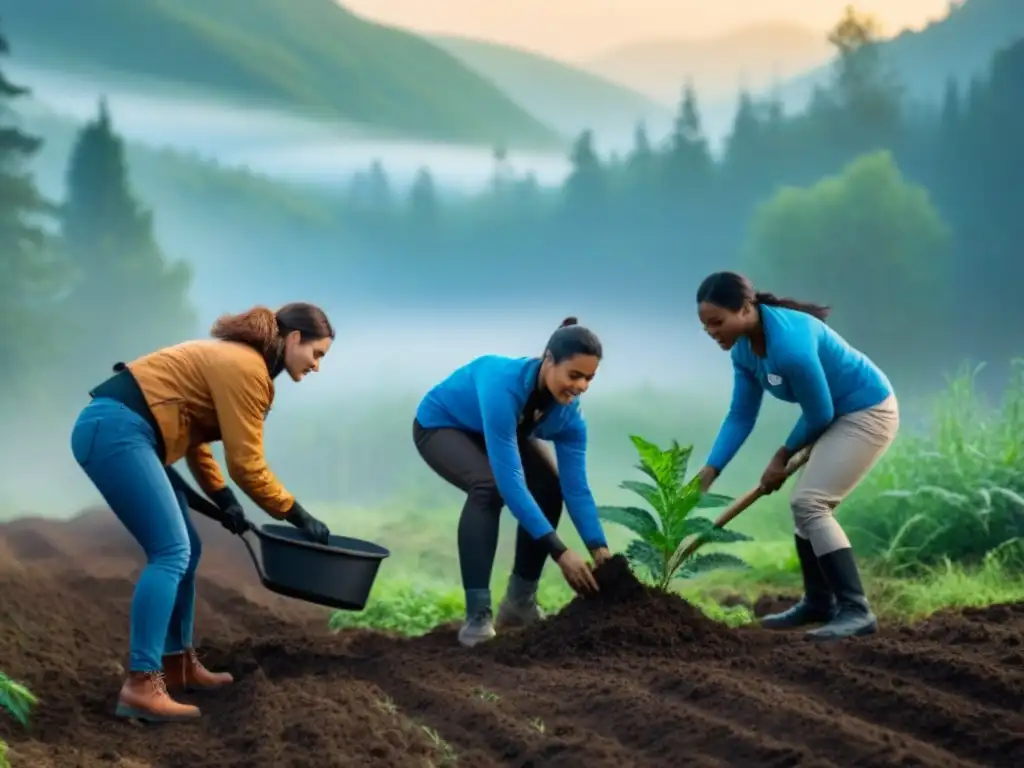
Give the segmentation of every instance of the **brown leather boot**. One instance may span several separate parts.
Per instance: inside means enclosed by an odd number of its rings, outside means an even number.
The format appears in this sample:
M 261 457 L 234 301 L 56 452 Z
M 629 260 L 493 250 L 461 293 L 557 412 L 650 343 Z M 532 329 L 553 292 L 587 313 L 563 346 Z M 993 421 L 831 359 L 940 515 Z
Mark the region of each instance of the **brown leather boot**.
M 166 687 L 163 673 L 159 671 L 129 672 L 119 694 L 116 710 L 116 716 L 155 722 L 172 722 L 199 718 L 201 713 L 198 707 L 180 703 L 171 698 Z
M 190 691 L 215 689 L 233 682 L 233 677 L 230 673 L 222 672 L 212 672 L 203 665 L 194 649 L 190 648 L 182 652 L 173 654 L 168 654 L 163 657 L 163 667 L 165 675 L 167 689 L 171 691 L 183 690 Z

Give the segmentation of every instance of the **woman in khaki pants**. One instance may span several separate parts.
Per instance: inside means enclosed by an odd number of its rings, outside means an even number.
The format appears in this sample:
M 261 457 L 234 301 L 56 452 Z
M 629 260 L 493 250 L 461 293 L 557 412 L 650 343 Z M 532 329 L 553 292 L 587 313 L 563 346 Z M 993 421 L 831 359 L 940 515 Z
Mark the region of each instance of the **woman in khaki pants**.
M 794 608 L 762 618 L 764 627 L 783 629 L 825 623 L 807 634 L 818 641 L 875 633 L 878 624 L 865 596 L 849 540 L 832 512 L 863 478 L 892 443 L 899 428 L 898 406 L 891 384 L 882 371 L 823 322 L 829 309 L 756 291 L 748 278 L 733 272 L 716 272 L 705 279 L 697 291 L 698 313 L 706 332 L 732 355 L 734 384 L 731 406 L 701 473 L 703 490 L 707 490 L 740 448 L 754 426 L 765 390 L 781 400 L 798 404 L 803 412 L 781 448 L 774 454 L 760 481 L 767 494 L 779 490 L 786 478 L 786 463 L 798 450 L 813 443 L 812 452 L 789 501 L 795 525 L 795 541 L 804 581 L 804 595 Z

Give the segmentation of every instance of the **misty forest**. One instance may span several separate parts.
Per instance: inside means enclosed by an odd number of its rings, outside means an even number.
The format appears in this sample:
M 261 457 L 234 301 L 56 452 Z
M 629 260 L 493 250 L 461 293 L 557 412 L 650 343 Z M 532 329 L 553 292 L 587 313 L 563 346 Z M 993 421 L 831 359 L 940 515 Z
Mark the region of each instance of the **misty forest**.
M 117 129 L 117 114 L 102 101 L 68 144 L 60 191 L 47 196 L 34 181 L 33 160 L 41 151 L 42 139 L 20 127 L 14 117 L 32 85 L 3 78 L 4 264 L 3 297 L 5 406 L 44 448 L 33 459 L 64 449 L 64 433 L 85 393 L 118 360 L 200 334 L 221 311 L 302 297 L 334 307 L 343 335 L 334 361 L 338 379 L 374 379 L 402 405 L 373 404 L 374 415 L 336 403 L 328 420 L 318 411 L 272 426 L 271 454 L 313 453 L 296 462 L 292 482 L 312 486 L 314 496 L 378 500 L 404 491 L 417 463 L 404 434 L 409 412 L 423 388 L 392 350 L 416 333 L 416 322 L 465 307 L 464 325 L 523 323 L 536 330 L 537 343 L 567 313 L 607 329 L 611 369 L 617 356 L 610 325 L 632 318 L 637 330 L 627 343 L 672 412 L 672 433 L 705 447 L 716 422 L 686 404 L 694 396 L 713 400 L 725 385 L 723 362 L 707 342 L 681 343 L 697 332 L 693 295 L 702 276 L 715 269 L 738 268 L 770 291 L 830 304 L 833 326 L 884 367 L 912 409 L 915 397 L 935 395 L 963 365 L 987 364 L 984 391 L 998 398 L 1017 350 L 1020 227 L 1019 140 L 1024 122 L 1024 43 L 998 49 L 984 74 L 962 83 L 950 75 L 940 103 L 915 101 L 881 57 L 870 21 L 851 12 L 829 36 L 835 52 L 827 83 L 817 87 L 803 111 L 787 114 L 778 100 L 740 92 L 732 125 L 717 155 L 702 131 L 700 92 L 686 84 L 668 135 L 653 135 L 639 122 L 631 150 L 601 157 L 596 133 L 586 129 L 570 143 L 570 172 L 557 187 L 509 169 L 512 150 L 495 147 L 493 181 L 480 193 L 446 191 L 432 179 L 428 156 L 410 185 L 389 184 L 388 168 L 374 160 L 311 210 L 260 192 L 271 186 L 243 169 L 219 186 L 198 175 L 180 194 L 193 197 L 221 227 L 196 255 L 170 252 L 156 235 L 162 212 L 138 194 L 129 149 Z M 360 323 L 368 305 L 409 321 L 383 333 Z M 621 445 L 622 414 L 599 440 Z M 193 293 L 206 274 L 202 308 Z M 16 60 L 17 40 L 3 50 Z M 20 490 L 3 490 L 24 505 Z M 439 324 L 435 337 L 454 332 Z M 622 403 L 650 397 L 622 395 Z M 530 354 L 532 346 L 503 351 Z
M 907 442 L 928 433 L 936 397 L 978 397 L 978 408 L 995 408 L 1013 385 L 1018 344 L 1021 227 L 1024 40 L 996 50 L 983 74 L 964 82 L 950 74 L 941 100 L 915 99 L 886 64 L 872 20 L 850 9 L 828 36 L 835 55 L 803 111 L 787 112 L 780 100 L 740 91 L 730 130 L 715 153 L 702 127 L 700 91 L 685 82 L 671 130 L 656 136 L 639 121 L 629 151 L 600 153 L 597 131 L 583 130 L 565 146 L 570 168 L 561 184 L 545 184 L 510 164 L 516 150 L 494 146 L 492 180 L 477 193 L 448 189 L 433 179 L 428 155 L 410 184 L 392 183 L 386 165 L 373 158 L 336 189 L 303 196 L 245 169 L 233 170 L 205 161 L 206 178 L 170 150 L 160 151 L 170 173 L 194 174 L 182 191 L 221 226 L 201 254 L 171 253 L 158 236 L 162 212 L 139 194 L 132 152 L 151 175 L 153 162 L 119 134 L 117 112 L 101 97 L 67 145 L 59 191 L 48 195 L 35 180 L 34 163 L 45 143 L 17 119 L 20 104 L 31 100 L 31 84 L 1 78 L 2 117 L 3 371 L 5 430 L 3 514 L 72 514 L 89 492 L 67 453 L 67 432 L 90 387 L 107 375 L 113 363 L 205 332 L 214 316 L 255 304 L 307 298 L 331 307 L 341 334 L 319 382 L 281 390 L 281 405 L 268 422 L 268 456 L 291 488 L 324 504 L 379 509 L 435 509 L 458 498 L 420 466 L 407 428 L 419 394 L 448 369 L 483 351 L 532 355 L 563 315 L 577 314 L 606 338 L 609 372 L 589 392 L 594 485 L 611 494 L 631 450 L 627 433 L 683 441 L 706 451 L 728 403 L 728 362 L 700 332 L 693 303 L 696 286 L 707 272 L 730 267 L 749 273 L 766 290 L 832 305 L 831 325 L 883 366 L 901 393 Z M 788 423 L 790 411 L 770 403 L 750 443 L 722 482 L 746 487 Z M 495 328 L 422 375 L 412 347 L 439 348 L 470 327 Z M 643 371 L 643 379 L 615 374 L 617 358 Z M 8 60 L 17 61 L 17 39 L 3 43 Z M 530 331 L 511 335 L 507 326 L 519 322 Z M 632 329 L 616 337 L 617 322 Z
M 1024 19 L 1019 0 L 962 0 L 921 29 L 885 37 L 875 19 L 850 5 L 825 35 L 827 57 L 767 86 L 736 77 L 728 96 L 681 72 L 674 105 L 555 60 L 478 41 L 424 35 L 366 20 L 333 0 L 180 0 L 0 1 L 0 499 L 0 768 L 7 749 L 30 765 L 113 765 L 120 756 L 198 766 L 216 741 L 224 765 L 281 764 L 299 742 L 324 759 L 375 757 L 381 765 L 456 765 L 458 750 L 489 763 L 539 764 L 558 755 L 575 765 L 661 764 L 670 747 L 713 764 L 843 764 L 1010 765 L 1023 728 L 1018 626 L 1024 597 L 1024 368 L 1020 364 L 1024 274 Z M 175 742 L 106 726 L 116 655 L 128 648 L 129 565 L 142 557 L 70 454 L 74 418 L 115 364 L 209 332 L 218 315 L 292 301 L 320 303 L 338 333 L 318 372 L 297 384 L 281 376 L 264 430 L 269 468 L 335 534 L 368 538 L 390 549 L 365 610 L 303 613 L 292 602 L 268 603 L 237 540 L 204 517 L 197 613 L 215 662 L 244 678 L 229 703 L 210 695 L 215 716 Z M 679 592 L 616 607 L 623 617 L 561 612 L 470 666 L 431 645 L 465 610 L 456 540 L 463 496 L 427 468 L 412 442 L 412 417 L 425 390 L 477 354 L 535 355 L 567 315 L 598 333 L 605 355 L 582 404 L 588 429 L 587 472 L 615 553 L 626 553 L 634 578 Z M 730 522 L 703 551 L 668 566 L 686 531 L 707 533 L 722 504 L 752 489 L 799 415 L 797 408 L 766 396 L 756 428 L 700 508 L 700 490 L 641 486 L 638 472 L 681 463 L 690 478 L 701 467 L 731 402 L 732 363 L 702 329 L 694 297 L 703 277 L 724 268 L 747 273 L 761 291 L 830 306 L 829 325 L 883 368 L 899 396 L 900 428 L 892 447 L 834 512 L 850 539 L 883 634 L 824 656 L 745 632 L 763 614 L 792 604 L 803 585 L 787 485 Z M 361 652 L 312 645 L 354 626 L 436 638 L 421 646 L 367 634 Z M 554 613 L 574 599 L 557 566 L 545 565 L 537 602 Z M 515 544 L 515 520 L 503 511 L 493 590 L 504 589 Z M 542 683 L 505 659 L 521 652 L 580 678 Z M 573 642 L 573 653 L 620 653 L 608 669 L 563 656 Z M 202 149 L 176 140 L 204 116 Z M 664 667 L 656 674 L 633 666 L 636 646 Z M 656 501 L 690 506 L 672 526 Z M 557 533 L 587 554 L 564 514 Z M 270 520 L 239 492 L 254 523 Z M 661 516 L 635 509 L 638 494 Z

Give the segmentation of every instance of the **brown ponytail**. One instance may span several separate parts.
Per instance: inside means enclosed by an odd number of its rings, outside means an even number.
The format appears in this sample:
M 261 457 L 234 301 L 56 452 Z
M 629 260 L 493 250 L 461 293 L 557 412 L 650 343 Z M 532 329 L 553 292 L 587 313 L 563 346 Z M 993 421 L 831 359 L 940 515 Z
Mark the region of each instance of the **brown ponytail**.
M 334 339 L 335 332 L 324 311 L 315 305 L 304 302 L 293 302 L 283 306 L 276 312 L 260 304 L 241 314 L 220 316 L 210 330 L 211 336 L 221 340 L 238 342 L 251 346 L 263 356 L 273 375 L 283 366 L 284 336 L 297 331 L 304 342 L 326 338 Z
M 578 325 L 578 318 L 573 316 L 569 316 L 562 321 L 560 328 L 563 328 Z
M 256 306 L 242 313 L 233 315 L 223 315 L 216 320 L 210 331 L 210 335 L 214 338 L 248 344 L 265 356 L 269 355 L 276 345 L 279 335 L 278 321 L 274 311 L 264 306 Z

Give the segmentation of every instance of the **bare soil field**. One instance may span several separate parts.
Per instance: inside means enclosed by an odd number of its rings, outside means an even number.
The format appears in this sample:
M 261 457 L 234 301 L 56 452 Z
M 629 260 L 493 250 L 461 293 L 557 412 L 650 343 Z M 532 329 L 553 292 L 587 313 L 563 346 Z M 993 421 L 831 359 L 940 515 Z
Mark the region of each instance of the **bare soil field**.
M 343 766 L 705 766 L 1024 766 L 1024 604 L 943 613 L 913 627 L 886 627 L 874 637 L 819 647 L 796 635 L 716 625 L 683 600 L 642 587 L 619 557 L 599 570 L 600 596 L 574 602 L 535 628 L 511 633 L 469 651 L 457 645 L 453 625 L 410 639 L 363 631 L 328 632 L 326 610 L 275 596 L 261 588 L 243 547 L 220 527 L 197 518 L 204 541 L 197 606 L 197 640 L 207 665 L 232 671 L 237 682 L 225 690 L 186 697 L 204 711 L 201 721 L 148 727 L 113 718 L 112 711 L 127 654 L 128 610 L 141 552 L 108 511 L 96 510 L 64 523 L 25 518 L 0 527 L 0 669 L 29 686 L 40 699 L 28 731 L 0 716 L 0 735 L 10 743 L 12 763 L 27 768 L 115 767 L 331 768 Z

